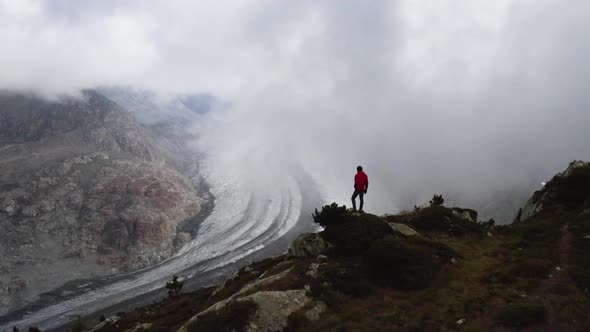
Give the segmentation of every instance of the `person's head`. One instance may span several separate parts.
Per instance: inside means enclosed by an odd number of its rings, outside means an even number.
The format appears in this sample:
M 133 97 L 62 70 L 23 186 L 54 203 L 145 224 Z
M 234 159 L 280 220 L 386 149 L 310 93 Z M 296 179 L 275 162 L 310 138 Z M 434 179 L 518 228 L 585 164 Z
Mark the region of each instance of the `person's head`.
M 363 171 L 363 170 L 362 166 L 358 166 L 357 168 L 357 172 Z

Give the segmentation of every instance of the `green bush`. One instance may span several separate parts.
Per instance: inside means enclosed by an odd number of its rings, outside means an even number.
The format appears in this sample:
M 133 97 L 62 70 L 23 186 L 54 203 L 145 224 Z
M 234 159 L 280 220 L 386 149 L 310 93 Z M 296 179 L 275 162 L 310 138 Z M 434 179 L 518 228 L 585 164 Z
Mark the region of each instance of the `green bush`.
M 330 205 L 323 206 L 321 212 L 316 209 L 313 215 L 313 220 L 317 223 L 324 227 L 327 227 L 331 225 L 335 225 L 344 223 L 352 221 L 354 218 L 354 216 L 347 212 L 346 206 L 339 207 L 335 202 Z
M 412 227 L 420 231 L 444 232 L 448 232 L 451 227 L 452 210 L 442 206 L 430 206 L 432 207 L 423 208 L 413 217 L 406 222 Z
M 551 190 L 554 194 L 554 200 L 559 204 L 567 208 L 572 209 L 580 208 L 590 197 L 590 167 L 585 166 L 574 169 L 571 174 L 571 175 L 565 178 L 555 178 L 546 185 L 545 190 Z
M 168 289 L 168 293 L 169 297 L 174 297 L 178 296 L 181 292 L 183 286 L 183 282 L 178 281 L 178 276 L 174 274 L 172 282 L 166 282 L 165 288 Z
M 392 235 L 393 231 L 387 223 L 376 216 L 368 214 L 354 217 L 347 219 L 342 223 L 329 224 L 321 234 L 324 239 L 334 245 L 334 250 L 339 253 L 344 254 L 360 255 L 365 250 L 369 249 L 372 243 L 388 235 Z
M 431 249 L 434 255 L 438 257 L 444 262 L 449 262 L 452 258 L 463 257 L 449 246 L 443 243 L 421 237 L 405 237 L 404 240 L 414 245 L 426 247 Z
M 383 239 L 376 241 L 363 257 L 363 265 L 373 281 L 383 286 L 401 289 L 418 289 L 426 287 L 440 267 L 440 263 L 434 258 L 434 253 L 432 249 L 424 246 L 421 246 L 390 236 Z
M 479 235 L 483 235 L 485 228 L 485 226 L 479 223 L 464 219 L 458 218 L 452 218 L 451 225 L 449 229 L 449 233 L 456 236 L 462 236 L 470 234 Z
M 287 325 L 282 332 L 288 332 L 303 331 L 308 330 L 311 323 L 307 318 L 304 311 L 300 311 L 292 312 L 287 318 Z
M 442 195 L 437 195 L 435 194 L 431 200 L 429 202 L 431 206 L 442 206 L 444 202 Z
M 497 321 L 504 326 L 515 327 L 524 327 L 543 322 L 545 321 L 546 314 L 545 307 L 540 304 L 511 304 L 499 312 L 497 316 Z
M 352 297 L 363 297 L 369 294 L 371 290 L 370 284 L 365 275 L 361 274 L 357 269 L 344 269 L 340 268 L 326 273 L 326 281 L 330 282 L 334 289 Z

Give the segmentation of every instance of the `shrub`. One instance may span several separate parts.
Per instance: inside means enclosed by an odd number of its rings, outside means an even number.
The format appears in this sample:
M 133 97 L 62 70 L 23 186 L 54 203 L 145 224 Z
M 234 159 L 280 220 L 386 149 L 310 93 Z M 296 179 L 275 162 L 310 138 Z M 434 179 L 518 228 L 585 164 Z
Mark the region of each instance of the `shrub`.
M 331 283 L 334 289 L 352 297 L 363 297 L 369 294 L 371 290 L 370 284 L 365 275 L 361 274 L 357 269 L 345 269 L 342 268 L 326 272 L 326 280 Z
M 321 212 L 316 209 L 313 215 L 313 220 L 317 223 L 324 227 L 329 227 L 327 226 L 340 224 L 351 221 L 355 218 L 349 213 L 348 213 L 345 206 L 340 207 L 335 202 L 330 205 L 323 206 Z
M 166 282 L 165 288 L 168 289 L 168 293 L 169 297 L 174 297 L 178 296 L 181 292 L 182 287 L 184 282 L 179 282 L 178 280 L 178 276 L 174 274 L 172 282 Z
M 382 220 L 378 217 L 370 214 L 366 214 L 357 217 L 353 217 L 342 223 L 336 224 L 330 224 L 321 234 L 324 239 L 334 245 L 335 252 L 347 255 L 348 254 L 359 255 L 365 250 L 369 249 L 373 242 L 388 235 L 392 235 L 393 231 L 386 222 Z
M 532 325 L 537 323 L 541 323 L 545 321 L 546 314 L 545 307 L 540 304 L 511 304 L 499 312 L 497 316 L 497 321 L 504 326 L 517 327 L 523 327 Z
M 426 287 L 440 267 L 440 265 L 433 256 L 433 252 L 430 248 L 407 242 L 389 235 L 389 237 L 376 241 L 363 257 L 363 264 L 372 279 L 377 283 L 384 286 L 401 289 L 417 289 Z
M 556 202 L 570 209 L 580 208 L 590 197 L 590 166 L 583 166 L 581 167 L 575 168 L 569 176 L 564 178 L 560 178 L 556 177 L 546 185 L 546 189 L 554 191 L 554 198 Z
M 443 243 L 421 237 L 407 237 L 403 240 L 415 245 L 429 248 L 432 250 L 433 254 L 443 260 L 441 261 L 448 262 L 453 258 L 462 257 L 462 256 L 449 246 Z
M 441 206 L 433 206 L 421 209 L 414 217 L 407 221 L 408 224 L 414 228 L 420 231 L 424 231 L 445 232 L 449 231 L 451 224 L 452 210 L 446 208 Z
M 300 311 L 292 312 L 287 318 L 287 325 L 283 331 L 286 332 L 302 331 L 309 330 L 309 326 L 311 323 L 307 318 L 304 311 Z
M 486 223 L 479 223 L 463 217 L 462 214 L 468 212 L 473 220 L 477 220 L 477 212 L 469 209 L 452 208 L 447 208 L 443 206 L 435 205 L 429 207 L 423 208 L 411 215 L 408 215 L 406 220 L 402 221 L 419 231 L 428 232 L 436 232 L 447 233 L 451 235 L 460 236 L 471 234 L 482 235 L 485 230 L 493 225 L 493 220 Z
M 435 194 L 431 200 L 429 202 L 431 206 L 442 206 L 444 202 L 442 195 L 437 195 Z
M 453 235 L 460 236 L 471 234 L 478 234 L 480 235 L 484 233 L 485 226 L 482 224 L 468 220 L 459 218 L 453 218 L 451 221 L 451 225 L 449 229 L 449 233 Z

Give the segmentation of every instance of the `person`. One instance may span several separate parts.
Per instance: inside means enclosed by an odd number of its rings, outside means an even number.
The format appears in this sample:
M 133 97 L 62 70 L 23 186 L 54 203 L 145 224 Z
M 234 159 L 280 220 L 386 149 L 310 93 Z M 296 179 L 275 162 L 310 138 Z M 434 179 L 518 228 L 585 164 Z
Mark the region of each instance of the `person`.
M 367 192 L 368 188 L 368 176 L 363 170 L 362 166 L 357 166 L 357 173 L 354 178 L 354 192 L 352 196 L 352 201 L 353 211 L 356 211 L 356 197 L 358 196 L 360 200 L 360 207 L 359 212 L 364 212 L 363 210 L 364 200 L 364 196 Z

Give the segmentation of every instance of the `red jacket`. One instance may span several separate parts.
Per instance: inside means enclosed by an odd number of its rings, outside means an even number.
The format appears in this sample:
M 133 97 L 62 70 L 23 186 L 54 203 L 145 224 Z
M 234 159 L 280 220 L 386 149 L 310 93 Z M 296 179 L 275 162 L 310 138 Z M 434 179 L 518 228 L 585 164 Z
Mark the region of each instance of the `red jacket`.
M 368 176 L 362 171 L 360 171 L 355 175 L 354 180 L 354 186 L 355 190 L 362 191 L 364 191 L 368 189 Z

